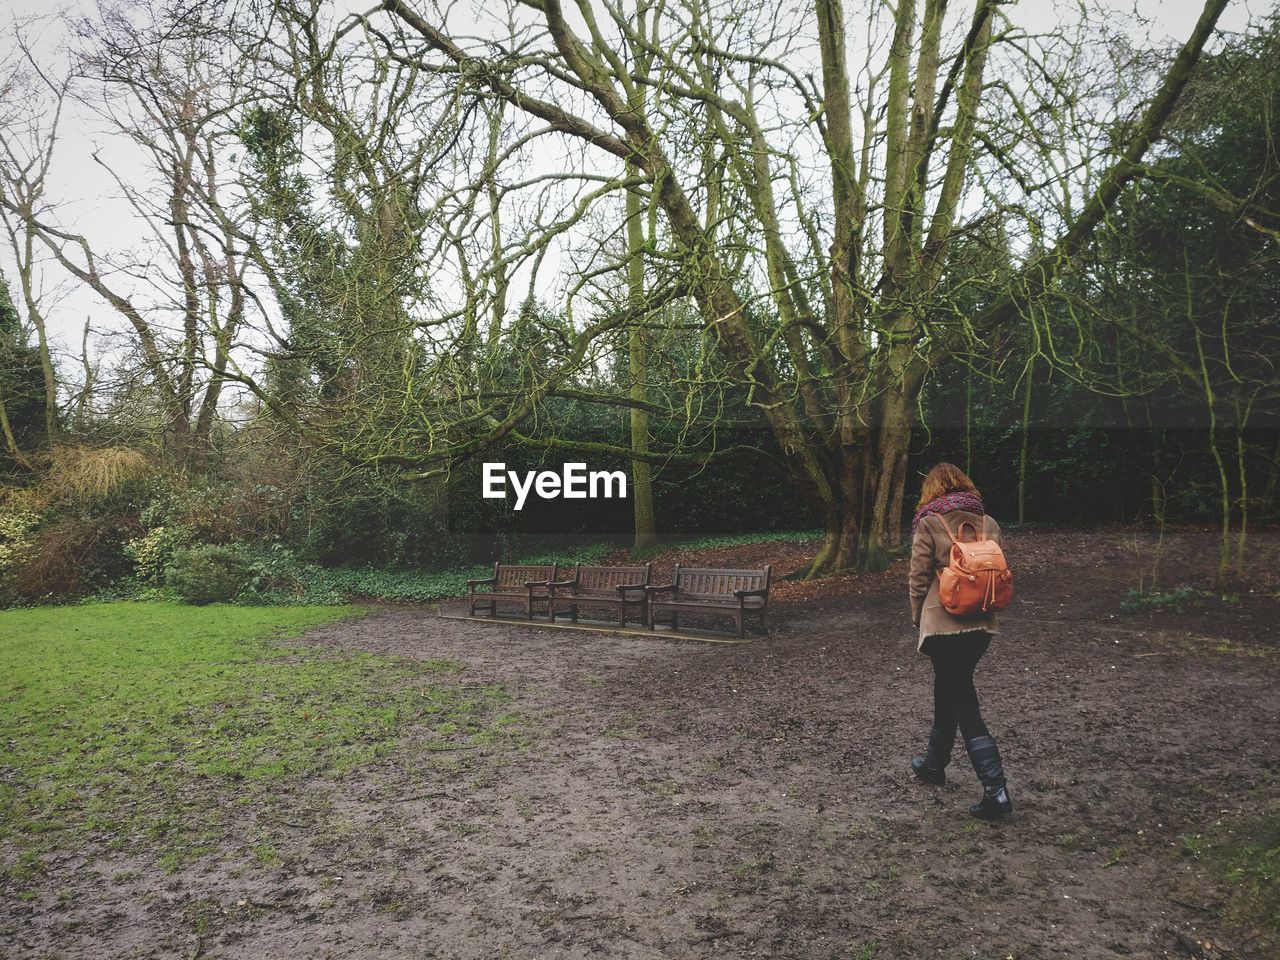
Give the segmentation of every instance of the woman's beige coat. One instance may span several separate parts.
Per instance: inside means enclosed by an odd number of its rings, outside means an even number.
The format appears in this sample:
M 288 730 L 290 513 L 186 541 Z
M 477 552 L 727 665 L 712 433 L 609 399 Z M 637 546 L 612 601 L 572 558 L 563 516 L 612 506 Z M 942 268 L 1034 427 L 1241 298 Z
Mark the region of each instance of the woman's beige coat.
M 909 593 L 913 625 L 919 626 L 918 650 L 927 636 L 956 634 L 980 630 L 997 634 L 999 630 L 995 612 L 960 617 L 949 614 L 939 601 L 937 572 L 949 564 L 952 543 L 938 515 L 928 515 L 919 522 L 913 541 L 909 577 Z M 960 537 L 960 524 L 969 520 L 981 533 L 983 517 L 967 511 L 954 510 L 941 515 L 953 533 Z M 987 536 L 1002 545 L 1000 529 L 994 518 L 986 516 Z M 964 538 L 971 538 L 972 534 L 966 528 Z

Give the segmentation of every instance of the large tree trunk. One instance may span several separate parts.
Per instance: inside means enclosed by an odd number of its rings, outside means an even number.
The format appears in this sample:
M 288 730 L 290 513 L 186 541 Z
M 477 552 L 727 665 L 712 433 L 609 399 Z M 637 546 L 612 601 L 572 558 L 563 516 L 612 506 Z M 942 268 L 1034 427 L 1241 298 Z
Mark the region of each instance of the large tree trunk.
M 860 504 L 847 502 L 843 497 L 825 504 L 823 513 L 824 533 L 823 542 L 806 572 L 806 579 L 828 575 L 839 571 L 857 569 L 861 531 L 859 522 Z
M 645 235 L 641 198 L 635 190 L 626 193 L 627 238 L 629 259 L 628 266 L 628 293 L 635 310 L 639 310 L 644 298 L 644 274 L 643 251 Z M 653 544 L 656 534 L 650 463 L 643 458 L 631 461 L 634 526 L 634 546 L 638 549 Z M 637 312 L 628 335 L 628 362 L 631 399 L 643 403 L 646 399 L 647 355 L 642 318 Z M 648 411 L 634 405 L 630 411 L 630 444 L 635 453 L 646 454 L 649 450 Z
M 657 208 L 652 202 L 644 204 L 638 191 L 633 187 L 625 193 L 626 235 L 628 251 L 627 275 L 628 295 L 632 304 L 633 322 L 628 334 L 629 397 L 638 404 L 629 411 L 631 449 L 641 455 L 649 453 L 649 413 L 639 405 L 647 401 L 648 360 L 643 308 L 645 293 L 644 249 L 647 235 L 652 241 L 657 235 Z M 634 546 L 637 550 L 651 545 L 657 539 L 650 464 L 642 455 L 631 462 Z M 646 24 L 646 10 L 643 4 L 637 9 L 635 28 L 642 37 L 652 27 L 655 45 L 657 41 L 658 17 L 654 17 L 651 24 Z M 638 83 L 627 92 L 629 104 L 638 113 L 645 113 L 647 91 Z M 650 56 L 641 52 L 632 66 L 638 76 L 648 77 Z M 635 163 L 624 163 L 624 171 L 629 179 L 639 173 Z
M 894 347 L 886 365 L 887 383 L 882 392 L 876 419 L 877 427 L 872 457 L 866 469 L 868 513 L 864 520 L 860 565 L 865 569 L 883 569 L 888 563 L 890 553 L 901 545 L 902 508 L 905 499 L 906 467 L 919 396 L 928 362 L 908 346 Z
M 882 570 L 888 565 L 891 551 L 900 545 L 901 512 L 905 494 L 905 474 L 911 425 L 908 417 L 904 425 L 875 435 L 867 448 L 873 452 L 868 456 L 862 448 L 850 450 L 839 471 L 850 480 L 831 489 L 831 496 L 818 501 L 824 528 L 823 543 L 806 572 L 808 579 L 841 572 Z
M 824 496 L 815 497 L 824 525 L 824 542 L 805 574 L 812 578 L 847 571 L 881 570 L 887 565 L 890 552 L 899 546 L 907 458 L 919 381 L 914 373 L 906 391 L 888 391 L 880 405 L 871 411 L 871 417 L 877 425 L 874 431 L 859 430 L 851 442 L 845 444 L 835 472 L 841 480 Z
M 900 410 L 901 403 L 896 397 L 892 405 L 895 409 L 887 411 L 876 439 L 876 457 L 867 467 L 867 496 L 869 508 L 863 524 L 863 538 L 860 548 L 860 569 L 881 570 L 888 566 L 890 552 L 900 544 L 901 512 L 904 499 L 905 469 L 911 434 L 911 418 Z

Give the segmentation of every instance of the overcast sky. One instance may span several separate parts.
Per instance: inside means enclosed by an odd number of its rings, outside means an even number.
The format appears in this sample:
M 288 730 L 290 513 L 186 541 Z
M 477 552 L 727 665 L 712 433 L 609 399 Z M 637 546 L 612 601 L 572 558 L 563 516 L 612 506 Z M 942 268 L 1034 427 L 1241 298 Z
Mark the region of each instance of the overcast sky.
M 63 119 L 61 140 L 49 193 L 60 201 L 60 219 L 85 233 L 104 250 L 131 246 L 141 240 L 140 227 L 106 171 L 92 160 L 92 153 L 100 148 L 124 177 L 140 166 L 125 147 L 108 140 L 99 121 L 72 103 Z M 78 352 L 81 330 L 87 316 L 92 318 L 95 331 L 120 326 L 122 322 L 89 292 L 67 280 L 55 263 L 44 271 L 47 316 L 52 334 L 61 351 Z M 1114 6 L 1118 21 L 1130 23 L 1133 42 L 1140 47 L 1184 40 L 1201 8 L 1200 0 L 1117 2 Z M 50 0 L 4 0 L 15 20 L 40 16 L 39 44 L 43 50 L 55 50 L 65 37 L 65 19 L 50 14 Z M 1058 18 L 1061 10 L 1074 11 L 1074 3 L 1056 4 L 1050 0 L 1029 0 L 1003 7 L 1007 15 L 1030 30 L 1048 29 Z M 1219 22 L 1222 30 L 1237 31 L 1270 8 L 1270 0 L 1234 0 Z M 94 10 L 97 0 L 82 0 L 58 6 L 70 20 Z M 0 267 L 13 285 L 15 279 L 7 243 L 0 253 Z M 15 55 L 10 36 L 0 36 L 0 55 L 7 60 Z M 367 9 L 371 4 L 337 0 L 335 10 Z M 855 24 L 851 22 L 851 43 L 856 45 Z

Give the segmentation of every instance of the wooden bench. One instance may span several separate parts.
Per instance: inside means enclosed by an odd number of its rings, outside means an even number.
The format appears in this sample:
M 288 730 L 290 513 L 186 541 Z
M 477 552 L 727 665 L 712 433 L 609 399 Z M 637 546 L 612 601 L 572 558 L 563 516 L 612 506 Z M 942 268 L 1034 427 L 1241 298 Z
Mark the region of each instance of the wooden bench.
M 468 580 L 470 615 L 475 616 L 477 607 L 488 605 L 489 616 L 495 616 L 497 602 L 508 602 L 522 606 L 528 619 L 533 619 L 536 604 L 546 604 L 550 607 L 550 583 L 560 575 L 558 564 L 548 565 L 506 565 L 495 563 L 493 576 L 486 578 Z M 476 588 L 487 584 L 490 590 L 478 592 Z
M 627 604 L 639 605 L 639 623 L 647 622 L 646 612 L 647 608 L 645 591 L 650 582 L 651 564 L 640 566 L 586 566 L 577 564 L 571 579 L 551 583 L 551 621 L 555 621 L 557 610 L 567 607 L 571 610 L 571 621 L 577 622 L 579 605 L 615 607 L 617 611 L 620 627 L 626 627 Z
M 647 588 L 649 627 L 654 629 L 658 613 L 664 611 L 670 612 L 672 629 L 678 629 L 680 612 L 732 616 L 736 621 L 738 638 L 744 637 L 744 620 L 748 613 L 759 613 L 762 627 L 767 630 L 767 611 L 771 566 L 758 570 L 747 570 L 683 567 L 677 563 L 674 580 L 671 584 L 651 585 Z M 671 600 L 660 599 L 659 594 L 671 593 Z

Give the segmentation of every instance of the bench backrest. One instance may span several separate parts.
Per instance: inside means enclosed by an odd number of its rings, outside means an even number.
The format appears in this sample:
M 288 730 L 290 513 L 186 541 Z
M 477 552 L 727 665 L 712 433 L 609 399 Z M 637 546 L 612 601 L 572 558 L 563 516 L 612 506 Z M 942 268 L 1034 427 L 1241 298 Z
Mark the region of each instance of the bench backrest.
M 771 578 L 771 566 L 757 570 L 694 568 L 677 565 L 675 575 L 678 596 L 699 599 L 718 600 L 733 599 L 735 591 L 768 589 Z
M 598 594 L 604 596 L 617 596 L 617 587 L 624 585 L 650 583 L 651 563 L 640 566 L 591 566 L 577 565 L 575 572 L 575 593 L 584 594 Z
M 536 581 L 548 581 L 558 579 L 558 564 L 548 565 L 512 565 L 494 564 L 494 590 L 508 592 L 525 592 L 525 582 Z

